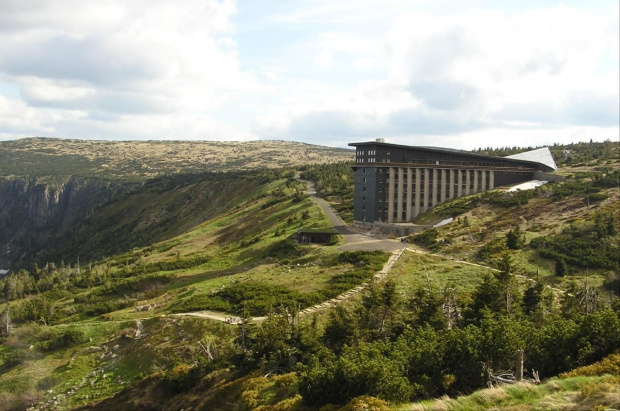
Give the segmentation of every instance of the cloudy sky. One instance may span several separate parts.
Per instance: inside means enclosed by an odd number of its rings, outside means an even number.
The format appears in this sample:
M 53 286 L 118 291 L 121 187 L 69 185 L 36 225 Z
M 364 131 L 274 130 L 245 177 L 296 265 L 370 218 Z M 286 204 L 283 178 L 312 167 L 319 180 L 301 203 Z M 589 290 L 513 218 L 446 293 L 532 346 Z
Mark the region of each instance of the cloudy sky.
M 289 0 L 0 0 L 0 141 L 30 136 L 120 140 L 157 139 L 219 140 L 283 139 L 335 146 L 382 137 L 393 143 L 443 146 L 468 149 L 490 146 L 522 146 L 619 138 L 619 12 L 617 0 L 568 1 L 522 0 Z

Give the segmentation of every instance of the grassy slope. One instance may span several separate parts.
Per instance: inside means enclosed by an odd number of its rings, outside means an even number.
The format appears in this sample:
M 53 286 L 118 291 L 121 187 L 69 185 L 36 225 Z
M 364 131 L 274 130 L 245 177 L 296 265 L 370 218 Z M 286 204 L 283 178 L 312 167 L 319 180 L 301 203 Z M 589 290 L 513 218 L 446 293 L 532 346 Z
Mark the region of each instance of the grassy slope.
M 225 212 L 259 192 L 261 185 L 260 181 L 249 176 L 206 175 L 201 178 L 192 178 L 188 181 L 175 181 L 171 179 L 163 179 L 152 182 L 143 188 L 96 209 L 90 217 L 73 225 L 67 235 L 57 241 L 52 250 L 38 258 L 41 262 L 66 260 L 73 263 L 79 256 L 83 262 L 126 251 L 132 248 L 148 245 L 183 233 L 208 219 L 212 218 Z
M 197 350 L 196 339 L 205 333 L 225 333 L 231 330 L 225 326 L 198 319 L 158 318 L 159 314 L 167 313 L 169 306 L 196 293 L 206 293 L 236 281 L 270 281 L 275 284 L 284 283 L 303 292 L 312 290 L 334 273 L 306 262 L 328 260 L 336 253 L 332 248 L 310 248 L 305 255 L 282 264 L 267 256 L 269 248 L 294 232 L 298 226 L 319 227 L 327 225 L 327 220 L 308 199 L 295 204 L 290 198 L 263 208 L 273 197 L 271 193 L 285 184 L 281 181 L 259 189 L 239 206 L 176 237 L 111 258 L 94 267 L 96 271 L 108 267 L 112 271 L 165 261 L 204 256 L 212 257 L 209 261 L 189 268 L 151 274 L 170 276 L 172 280 L 156 297 L 141 299 L 135 304 L 152 304 L 157 308 L 146 313 L 137 313 L 133 307 L 112 313 L 103 320 L 78 315 L 66 321 L 83 331 L 83 336 L 93 340 L 80 342 L 69 348 L 46 352 L 36 346 L 44 339 L 40 334 L 68 326 L 44 327 L 40 330 L 20 329 L 0 350 L 22 349 L 28 353 L 24 363 L 2 373 L 0 383 L 4 391 L 0 398 L 5 403 L 18 400 L 18 393 L 36 388 L 45 377 L 53 376 L 61 382 L 51 387 L 56 393 L 82 386 L 69 397 L 57 399 L 60 408 L 81 404 L 111 395 L 154 371 L 166 369 L 180 360 L 190 363 Z M 469 266 L 444 258 L 406 254 L 394 269 L 395 278 L 404 289 L 427 283 L 424 271 L 428 272 L 434 287 L 453 282 L 464 291 L 472 290 L 484 269 Z M 470 228 L 456 223 L 440 229 L 442 237 L 451 236 L 454 242 L 440 251 L 474 259 L 478 249 L 493 237 L 501 237 L 510 227 L 515 210 L 505 210 L 484 206 L 470 212 Z M 550 233 L 562 226 L 564 220 L 549 220 L 557 211 L 557 207 L 563 207 L 564 219 L 581 218 L 590 211 L 569 202 L 558 204 L 533 201 L 516 212 L 529 211 L 540 224 L 550 224 L 544 231 L 527 232 L 528 237 Z M 240 394 L 246 391 L 243 387 L 229 388 L 235 385 L 229 375 L 221 387 L 224 391 L 221 398 L 241 403 Z M 137 320 L 145 317 L 150 319 L 141 322 L 145 332 L 141 340 L 133 337 L 138 329 Z M 156 391 L 162 387 L 148 380 L 140 383 Z M 477 227 L 477 235 L 475 243 L 469 243 L 469 232 Z M 617 203 L 607 202 L 598 207 L 617 209 Z M 304 210 L 310 210 L 310 218 L 303 221 L 299 218 Z M 102 370 L 106 377 L 94 375 L 87 377 L 94 370 Z M 211 389 L 218 382 L 205 382 L 204 389 Z M 546 264 L 534 255 L 531 264 Z M 55 394 L 51 393 L 45 396 L 52 401 Z M 298 216 L 289 224 L 288 217 Z M 276 236 L 276 230 L 283 230 L 280 236 Z M 273 387 L 275 381 L 269 380 L 269 387 Z M 33 391 L 30 396 L 42 395 Z M 321 276 L 315 285 L 317 273 Z M 258 237 L 255 243 L 247 242 Z M 528 254 L 519 252 L 516 257 Z M 196 399 L 202 396 L 196 391 Z M 139 393 L 131 397 L 137 400 Z
M 612 354 L 599 362 L 589 366 L 579 368 L 567 374 L 550 380 L 538 385 L 524 383 L 512 385 L 506 385 L 477 391 L 471 395 L 454 398 L 445 398 L 398 406 L 393 409 L 400 410 L 431 411 L 462 410 L 494 410 L 498 409 L 507 410 L 601 410 L 620 407 L 620 354 Z
M 464 265 L 451 259 L 463 260 L 493 266 L 505 250 L 505 234 L 518 224 L 525 235 L 527 243 L 537 237 L 555 235 L 572 223 L 578 223 L 592 218 L 595 212 L 612 213 L 616 216 L 616 224 L 620 224 L 620 190 L 613 188 L 601 191 L 609 196 L 604 202 L 588 207 L 582 196 L 572 196 L 556 202 L 549 198 L 532 198 L 526 206 L 504 207 L 483 204 L 459 216 L 456 221 L 438 228 L 440 246 L 437 252 L 446 258 L 426 257 L 424 259 L 409 257 L 402 260 L 406 267 L 400 268 L 414 278 L 407 280 L 409 284 L 426 285 L 425 269 L 434 286 L 442 287 L 450 283 L 454 284 L 463 291 L 471 291 L 486 270 Z M 510 251 L 516 265 L 517 272 L 531 278 L 541 278 L 545 284 L 559 288 L 566 288 L 571 281 L 585 282 L 587 277 L 588 285 L 599 286 L 612 274 L 610 270 L 602 269 L 587 269 L 569 266 L 569 275 L 559 278 L 555 276 L 554 262 L 540 257 L 537 251 L 527 247 Z M 498 243 L 497 252 L 492 252 L 485 260 L 479 257 L 480 249 L 494 242 Z M 441 214 L 443 207 L 439 206 L 423 217 L 427 219 L 439 221 L 449 216 Z M 465 197 L 446 204 L 469 201 L 470 197 Z M 467 217 L 468 224 L 464 224 Z
M 309 292 L 324 286 L 326 281 L 338 272 L 322 269 L 314 263 L 333 259 L 337 252 L 334 247 L 308 247 L 305 253 L 283 264 L 267 256 L 270 248 L 295 232 L 298 227 L 317 228 L 329 226 L 329 222 L 324 214 L 309 198 L 295 203 L 290 195 L 293 191 L 280 180 L 261 187 L 237 207 L 176 237 L 108 259 L 94 265 L 94 271 L 107 269 L 111 272 L 164 261 L 210 256 L 208 261 L 186 269 L 150 273 L 146 277 L 162 275 L 172 279 L 151 298 L 139 299 L 140 293 L 134 296 L 138 299 L 129 308 L 107 314 L 101 318 L 91 317 L 79 311 L 65 318 L 56 326 L 25 325 L 18 327 L 0 347 L 0 355 L 19 353 L 22 363 L 15 366 L 0 365 L 0 408 L 32 399 L 41 398 L 60 408 L 70 407 L 113 395 L 135 381 L 158 370 L 166 370 L 178 362 L 191 363 L 199 348 L 196 342 L 207 332 L 221 337 L 231 333 L 231 327 L 206 320 L 157 316 L 167 313 L 170 307 L 196 293 L 206 293 L 236 282 L 260 282 L 281 285 L 303 292 Z M 68 347 L 49 350 L 45 349 L 45 341 L 56 339 L 67 330 L 75 330 L 81 339 Z M 75 305 L 69 297 L 58 303 L 57 310 L 75 311 Z M 151 304 L 156 309 L 146 312 L 136 312 L 134 305 Z M 285 193 L 281 200 L 266 207 L 280 189 Z M 96 292 L 100 287 L 76 293 L 75 298 Z M 143 329 L 141 338 L 135 338 L 139 321 Z M 300 218 L 304 211 L 308 211 L 308 219 Z M 41 389 L 50 389 L 54 391 L 47 393 Z

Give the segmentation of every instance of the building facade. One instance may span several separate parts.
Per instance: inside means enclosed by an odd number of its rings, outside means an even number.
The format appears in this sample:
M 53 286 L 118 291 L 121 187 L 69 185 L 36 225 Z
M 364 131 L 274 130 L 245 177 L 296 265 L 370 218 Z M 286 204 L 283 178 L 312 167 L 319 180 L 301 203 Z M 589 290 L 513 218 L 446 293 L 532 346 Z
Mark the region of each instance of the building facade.
M 383 222 L 388 223 L 409 223 L 420 214 L 437 205 L 459 197 L 486 191 L 497 187 L 516 184 L 534 179 L 536 173 L 555 171 L 556 166 L 549 150 L 545 148 L 507 157 L 494 157 L 441 148 L 406 146 L 377 142 L 349 143 L 356 148 L 354 206 L 354 222 L 359 223 Z

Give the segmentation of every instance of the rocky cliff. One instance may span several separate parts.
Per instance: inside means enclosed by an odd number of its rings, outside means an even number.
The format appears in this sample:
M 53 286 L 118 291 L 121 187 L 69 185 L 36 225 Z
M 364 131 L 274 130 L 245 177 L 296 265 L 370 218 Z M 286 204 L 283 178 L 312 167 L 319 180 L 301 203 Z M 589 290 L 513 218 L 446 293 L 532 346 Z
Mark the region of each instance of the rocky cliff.
M 38 254 L 53 247 L 54 242 L 66 234 L 69 227 L 74 223 L 90 216 L 96 208 L 138 187 L 137 183 L 112 182 L 104 180 L 69 177 L 50 182 L 24 177 L 12 178 L 0 177 L 0 269 L 14 268 L 31 259 Z

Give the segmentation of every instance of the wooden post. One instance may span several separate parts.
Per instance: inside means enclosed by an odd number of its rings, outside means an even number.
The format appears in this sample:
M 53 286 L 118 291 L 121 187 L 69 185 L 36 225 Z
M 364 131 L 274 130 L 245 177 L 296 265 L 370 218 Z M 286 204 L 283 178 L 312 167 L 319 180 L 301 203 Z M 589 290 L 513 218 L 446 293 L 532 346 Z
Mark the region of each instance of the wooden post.
M 516 381 L 522 381 L 523 379 L 523 372 L 524 354 L 524 350 L 520 348 L 517 352 L 516 369 Z

